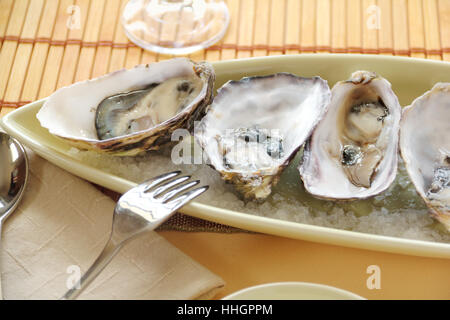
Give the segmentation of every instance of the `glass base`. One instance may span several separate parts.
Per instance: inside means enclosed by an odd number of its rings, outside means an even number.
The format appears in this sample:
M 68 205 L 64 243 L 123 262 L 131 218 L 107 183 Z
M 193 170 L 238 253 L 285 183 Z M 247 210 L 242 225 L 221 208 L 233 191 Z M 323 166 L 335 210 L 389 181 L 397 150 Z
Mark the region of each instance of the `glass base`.
M 223 37 L 228 27 L 230 18 L 228 8 L 224 1 L 211 0 L 130 0 L 125 7 L 122 17 L 122 24 L 129 39 L 137 45 L 147 50 L 163 54 L 178 55 L 185 55 L 211 46 Z

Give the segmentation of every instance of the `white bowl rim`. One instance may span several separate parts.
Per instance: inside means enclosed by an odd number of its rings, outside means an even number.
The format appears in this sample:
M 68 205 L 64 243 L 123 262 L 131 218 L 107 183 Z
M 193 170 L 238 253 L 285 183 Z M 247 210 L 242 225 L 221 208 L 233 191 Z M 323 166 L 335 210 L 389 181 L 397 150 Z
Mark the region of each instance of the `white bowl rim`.
M 335 293 L 339 295 L 344 299 L 351 300 L 367 300 L 367 299 L 352 292 L 335 287 L 323 284 L 306 282 L 287 281 L 285 282 L 278 282 L 266 283 L 245 288 L 232 293 L 222 298 L 222 300 L 232 300 L 241 295 L 252 291 L 269 288 L 276 287 L 295 287 L 320 289 L 326 291 Z

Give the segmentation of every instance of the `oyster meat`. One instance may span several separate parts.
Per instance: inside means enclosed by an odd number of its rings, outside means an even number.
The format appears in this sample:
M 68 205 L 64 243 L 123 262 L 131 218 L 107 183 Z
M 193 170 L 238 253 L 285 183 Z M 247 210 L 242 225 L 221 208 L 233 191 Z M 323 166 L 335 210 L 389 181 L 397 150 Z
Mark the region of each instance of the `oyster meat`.
M 96 114 L 96 128 L 99 139 L 102 140 L 130 134 L 150 128 L 170 119 L 192 102 L 199 94 L 203 86 L 202 80 L 197 75 L 192 75 L 188 77 L 177 77 L 169 79 L 160 84 L 153 84 L 144 89 L 116 95 L 106 98 L 99 104 Z
M 180 128 L 192 129 L 194 121 L 204 116 L 205 109 L 212 99 L 212 91 L 215 78 L 212 66 L 205 62 L 196 63 L 184 58 L 179 58 L 148 65 L 141 65 L 129 70 L 117 71 L 99 78 L 82 82 L 60 89 L 48 98 L 37 115 L 41 125 L 57 136 L 63 138 L 76 147 L 123 156 L 135 155 L 148 150 L 153 150 L 170 141 L 173 130 Z
M 398 136 L 401 107 L 396 96 L 391 89 L 390 83 L 374 73 L 365 71 L 356 71 L 349 80 L 337 83 L 333 88 L 331 101 L 327 113 L 317 127 L 305 147 L 303 159 L 299 169 L 306 190 L 316 197 L 327 199 L 341 199 L 345 200 L 366 198 L 380 193 L 388 188 L 395 178 L 397 170 Z
M 439 221 L 450 231 L 450 140 L 448 135 L 450 131 L 450 83 L 438 83 L 429 91 L 417 99 L 409 106 L 405 108 L 402 116 L 400 134 L 400 151 L 409 175 L 419 194 L 424 200 L 433 216 Z
M 274 75 L 244 78 L 239 81 L 230 81 L 220 88 L 206 115 L 202 120 L 195 134 L 196 139 L 207 157 L 210 165 L 219 171 L 224 180 L 233 184 L 245 200 L 263 200 L 271 193 L 271 189 L 278 181 L 281 173 L 308 137 L 324 112 L 330 99 L 330 90 L 326 81 L 318 77 L 310 78 L 303 78 L 287 73 L 279 73 Z

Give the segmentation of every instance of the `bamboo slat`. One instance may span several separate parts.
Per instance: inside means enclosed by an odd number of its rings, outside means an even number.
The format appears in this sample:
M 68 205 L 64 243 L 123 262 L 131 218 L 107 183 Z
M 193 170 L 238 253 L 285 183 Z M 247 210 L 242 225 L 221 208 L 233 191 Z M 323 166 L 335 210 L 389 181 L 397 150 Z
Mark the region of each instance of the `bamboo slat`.
M 141 57 L 141 59 L 140 63 L 143 64 L 149 64 L 154 62 L 159 61 L 159 55 L 152 52 L 146 51 L 144 51 Z
M 4 101 L 20 101 L 20 97 L 27 70 L 33 47 L 33 43 L 23 42 L 18 44 L 7 87 L 4 98 Z M 24 25 L 20 36 L 25 39 L 34 39 L 39 25 L 40 15 L 44 5 L 44 0 L 30 1 L 25 19 Z
M 379 53 L 382 54 L 389 55 L 393 54 L 393 47 L 394 45 L 393 40 L 392 13 L 392 0 L 378 0 L 379 13 L 380 17 L 379 42 L 378 44 L 379 48 Z
M 378 47 L 378 31 L 380 26 L 378 26 L 378 10 L 376 4 L 376 0 L 363 0 L 362 7 L 362 15 L 363 19 L 362 24 L 362 52 L 375 54 L 379 52 Z
M 255 10 L 255 32 L 253 38 L 254 49 L 253 52 L 253 56 L 266 56 L 268 52 L 268 41 L 269 29 L 270 27 L 268 23 L 270 15 L 270 10 L 271 0 L 257 0 Z
M 427 35 L 425 38 L 425 45 L 426 55 L 428 59 L 441 60 L 441 46 L 440 42 L 439 21 L 437 18 L 438 17 L 437 4 L 436 0 L 423 0 L 422 4 L 424 12 L 424 22 L 425 32 Z
M 230 16 L 230 25 L 224 38 L 212 47 L 189 55 L 191 59 L 213 61 L 264 55 L 331 52 L 338 53 L 367 53 L 390 54 L 450 61 L 450 0 L 227 0 Z M 141 63 L 149 63 L 171 58 L 167 55 L 160 55 L 143 50 L 128 40 L 119 21 L 127 0 L 0 0 L 0 92 L 1 115 L 30 101 L 48 96 L 57 89 L 77 81 L 99 76 L 125 67 L 130 68 Z M 160 41 L 170 38 L 175 31 L 171 26 L 161 30 Z M 186 16 L 181 14 L 183 24 L 195 23 Z
M 410 50 L 408 38 L 409 37 L 407 28 L 404 27 L 408 25 L 407 6 L 407 0 L 400 0 L 392 2 L 393 26 L 394 52 L 396 55 L 407 56 L 409 55 Z
M 286 8 L 285 10 L 286 0 L 277 0 L 272 2 L 270 15 L 269 46 L 269 55 L 279 55 L 284 53 L 284 40 L 285 24 L 285 20 Z
M 409 43 L 412 57 L 425 58 L 425 31 L 423 19 L 422 0 L 408 0 L 408 9 L 409 31 Z
M 219 61 L 221 56 L 221 51 L 217 49 L 207 49 L 205 52 L 205 60 L 207 61 L 211 61 L 211 62 L 215 61 Z
M 198 51 L 193 53 L 189 55 L 189 58 L 194 61 L 201 61 L 205 60 L 205 50 L 200 50 Z M 165 56 L 165 58 L 172 58 L 172 56 Z M 162 56 L 161 57 L 160 55 L 159 60 L 161 60 Z
M 231 17 L 230 24 L 227 32 L 223 39 L 222 52 L 222 57 L 221 55 L 222 60 L 227 60 L 236 58 L 236 45 L 238 37 L 238 33 L 239 21 L 237 17 L 239 16 L 239 12 L 240 0 L 228 0 L 227 2 Z
M 205 60 L 205 50 L 200 50 L 198 51 L 193 53 L 189 55 L 189 58 L 194 61 L 200 61 Z M 167 56 L 164 58 L 172 58 L 172 56 Z M 161 55 L 159 58 L 161 59 Z
M 102 22 L 103 13 L 105 6 L 105 0 L 97 0 L 95 1 L 91 1 L 90 9 L 88 15 L 85 33 L 84 32 L 83 39 L 84 44 L 82 47 L 79 56 L 77 68 L 74 81 L 76 82 L 89 79 L 90 78 L 94 61 L 97 47 L 97 43 L 99 39 L 100 34 L 100 30 Z
M 300 23 L 301 5 L 301 1 L 293 0 L 287 0 L 286 7 L 286 17 L 285 48 L 285 54 L 299 54 L 300 32 Z
M 41 82 L 42 75 L 44 71 L 45 64 L 50 46 L 49 42 L 44 42 L 40 43 L 35 43 L 31 59 L 29 64 L 28 71 L 24 84 L 20 101 L 20 103 L 24 103 L 36 100 L 38 96 L 39 87 Z M 52 36 L 59 5 L 59 1 L 47 1 L 44 8 L 41 19 L 39 28 L 36 37 L 39 39 L 48 39 Z
M 110 62 L 112 48 L 109 44 L 113 43 L 115 34 L 121 26 L 119 18 L 120 0 L 110 0 L 105 3 L 105 7 L 102 24 L 98 40 L 99 41 L 95 55 L 91 77 L 93 78 L 98 77 L 108 72 L 109 60 Z
M 237 43 L 239 49 L 237 53 L 237 58 L 247 58 L 252 56 L 253 35 L 254 31 L 255 11 L 255 0 L 241 0 L 240 14 L 239 21 L 239 34 L 238 38 Z
M 50 43 L 52 44 L 49 49 L 45 66 L 41 80 L 38 98 L 39 99 L 49 96 L 56 88 L 63 59 L 65 47 L 60 45 L 53 45 L 53 43 L 64 43 L 66 42 L 69 30 L 67 27 L 67 20 L 68 18 L 66 14 L 68 8 L 69 8 L 74 4 L 74 0 L 60 0 L 57 16 Z
M 2 8 L 5 7 L 7 11 L 9 7 L 12 13 L 8 14 L 9 17 L 7 26 L 3 27 L 1 28 L 4 30 L 6 29 L 5 37 L 6 36 L 10 38 L 5 40 L 13 40 L 13 38 L 19 37 L 21 33 L 22 27 L 24 23 L 29 3 L 29 0 L 14 0 L 12 10 L 10 7 L 12 5 L 5 2 L 2 6 Z M 6 17 L 6 12 L 5 15 Z
M 141 60 L 141 57 L 143 53 L 141 49 L 139 48 L 133 47 L 129 47 L 126 52 L 126 56 L 125 67 L 127 68 L 131 68 L 139 64 Z M 110 68 L 110 70 L 116 70 L 119 68 L 111 68 L 113 65 L 111 62 Z
M 362 31 L 361 2 L 358 0 L 347 0 L 347 51 L 350 53 L 361 53 L 362 45 L 362 34 L 361 29 Z
M 64 54 L 58 80 L 57 87 L 58 88 L 69 85 L 74 82 L 75 73 L 77 68 L 80 49 L 81 49 L 81 40 L 82 40 L 85 28 L 90 5 L 91 4 L 95 3 L 95 1 L 83 0 L 77 0 L 75 3 L 76 9 L 79 10 L 80 18 L 79 25 L 77 25 L 71 29 L 70 29 L 67 42 L 65 47 Z
M 317 4 L 316 11 L 317 16 L 316 19 L 316 52 L 325 53 L 331 53 L 331 0 L 318 0 L 316 6 Z
M 124 45 L 120 45 L 112 48 L 111 59 L 109 65 L 109 72 L 112 72 L 121 69 L 125 66 L 125 67 L 130 68 L 140 63 L 142 50 L 136 47 L 127 47 L 131 43 L 126 36 L 120 23 L 116 23 L 116 31 L 114 37 L 114 43 L 119 44 L 126 44 Z M 121 15 L 128 0 L 122 0 L 120 6 L 119 16 Z
M 440 26 L 440 30 L 441 38 L 443 53 L 443 60 L 450 61 L 450 0 L 438 0 L 438 7 Z
M 2 106 L 1 115 L 5 114 L 8 110 L 4 110 L 4 108 L 9 106 L 12 101 L 5 101 L 4 96 L 7 88 L 10 72 L 14 63 L 15 52 L 18 45 L 17 41 L 12 40 L 15 37 L 19 37 L 21 33 L 28 7 L 28 0 L 16 0 L 14 4 L 11 14 L 6 32 L 6 36 L 11 40 L 5 39 L 3 43 L 0 55 L 0 71 L 0 99 Z
M 303 0 L 302 3 L 302 9 L 301 32 L 301 52 L 306 53 L 313 53 L 315 49 L 315 35 L 316 29 L 315 31 L 316 26 L 315 24 L 316 10 L 315 1 Z
M 8 24 L 9 19 L 13 6 L 13 0 L 3 0 L 5 1 L 0 1 L 0 21 L 1 21 L 5 22 L 0 24 L 0 51 L 1 49 Z
M 346 0 L 332 0 L 332 9 L 331 18 L 332 22 L 331 25 L 332 29 L 331 34 L 331 40 L 332 52 L 337 53 L 345 53 L 347 50 L 347 41 L 346 24 L 342 22 L 347 20 L 346 4 Z

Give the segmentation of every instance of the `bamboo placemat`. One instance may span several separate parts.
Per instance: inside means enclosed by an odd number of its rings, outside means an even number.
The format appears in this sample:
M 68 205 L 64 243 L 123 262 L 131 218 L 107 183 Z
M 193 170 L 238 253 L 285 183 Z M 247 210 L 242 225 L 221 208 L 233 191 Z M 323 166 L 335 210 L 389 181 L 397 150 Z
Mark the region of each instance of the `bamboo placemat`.
M 408 56 L 450 61 L 450 0 L 226 0 L 232 18 L 225 39 L 208 49 L 189 55 L 192 60 L 223 60 L 255 56 L 308 53 L 365 53 Z M 62 86 L 142 63 L 150 63 L 171 57 L 147 52 L 129 42 L 122 29 L 119 18 L 127 0 L 0 0 L 0 116 L 28 103 L 47 96 Z M 211 229 L 197 220 L 193 225 Z M 177 220 L 174 225 L 187 222 Z

